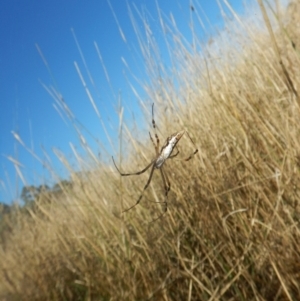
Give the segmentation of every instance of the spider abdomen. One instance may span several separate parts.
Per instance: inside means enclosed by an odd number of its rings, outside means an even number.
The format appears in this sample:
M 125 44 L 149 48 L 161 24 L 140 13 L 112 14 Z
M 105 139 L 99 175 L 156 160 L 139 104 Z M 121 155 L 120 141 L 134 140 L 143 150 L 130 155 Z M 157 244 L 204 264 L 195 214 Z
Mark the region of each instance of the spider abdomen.
M 162 154 L 157 158 L 157 159 L 155 163 L 155 168 L 159 169 L 163 165 L 167 158 L 163 157 Z
M 182 131 L 178 132 L 167 138 L 165 145 L 162 148 L 160 154 L 157 159 L 155 163 L 155 167 L 158 169 L 163 165 L 166 160 L 170 157 L 176 145 L 185 132 L 183 129 Z

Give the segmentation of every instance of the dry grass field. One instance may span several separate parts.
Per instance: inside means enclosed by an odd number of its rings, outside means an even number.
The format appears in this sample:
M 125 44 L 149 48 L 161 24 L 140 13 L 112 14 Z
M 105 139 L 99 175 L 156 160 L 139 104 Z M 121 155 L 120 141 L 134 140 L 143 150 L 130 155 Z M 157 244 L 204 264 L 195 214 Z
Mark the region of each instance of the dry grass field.
M 31 208 L 16 211 L 5 218 L 6 228 L 1 233 L 0 258 L 0 300 L 234 300 L 300 300 L 300 37 L 300 2 L 291 2 L 286 10 L 281 10 L 272 2 L 273 9 L 265 13 L 266 3 L 253 18 L 231 20 L 220 34 L 203 44 L 195 38 L 202 51 L 187 47 L 179 31 L 169 24 L 173 41 L 171 51 L 174 63 L 172 74 L 165 73 L 158 79 L 155 69 L 165 72 L 161 62 L 148 60 L 151 83 L 144 87 L 148 95 L 147 101 L 141 100 L 151 133 L 151 106 L 153 101 L 155 118 L 161 143 L 174 132 L 185 129 L 189 132 L 199 151 L 190 161 L 180 161 L 194 151 L 194 145 L 184 136 L 179 143 L 180 154 L 166 163 L 166 168 L 171 184 L 168 200 L 168 212 L 152 223 L 163 211 L 164 207 L 157 202 L 164 200 L 164 187 L 158 170 L 139 205 L 122 215 L 122 211 L 135 203 L 148 179 L 149 171 L 138 176 L 120 177 L 112 163 L 105 163 L 91 156 L 92 167 L 83 166 L 80 174 L 64 163 L 70 170 L 71 185 L 61 186 L 57 193 L 46 192 L 39 194 Z M 122 124 L 120 142 L 125 148 L 115 160 L 124 172 L 142 170 L 154 156 L 154 149 L 147 132 L 144 140 L 136 139 L 126 124 Z

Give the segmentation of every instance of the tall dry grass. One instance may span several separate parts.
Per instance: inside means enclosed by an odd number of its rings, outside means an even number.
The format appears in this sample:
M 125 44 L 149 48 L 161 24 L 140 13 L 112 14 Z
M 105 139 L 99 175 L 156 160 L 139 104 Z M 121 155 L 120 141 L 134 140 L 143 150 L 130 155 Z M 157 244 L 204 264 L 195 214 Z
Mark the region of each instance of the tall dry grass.
M 152 84 L 145 87 L 151 101 L 155 103 L 155 116 L 160 136 L 165 138 L 174 132 L 185 128 L 190 132 L 200 151 L 189 163 L 174 159 L 166 166 L 172 185 L 168 200 L 168 213 L 154 223 L 148 223 L 162 212 L 163 206 L 152 202 L 161 200 L 164 193 L 159 173 L 156 173 L 140 204 L 126 214 L 121 214 L 122 210 L 135 203 L 145 184 L 148 174 L 121 179 L 113 166 L 94 161 L 93 168 L 86 168 L 80 173 L 71 172 L 72 187 L 63 187 L 58 194 L 44 193 L 35 202 L 35 207 L 26 214 L 20 213 L 15 216 L 9 237 L 3 241 L 0 251 L 0 296 L 5 300 L 300 300 L 300 234 L 299 230 L 300 200 L 300 100 L 298 95 L 300 78 L 299 50 L 300 46 L 298 21 L 300 16 L 299 3 L 293 2 L 282 16 L 275 10 L 261 20 L 259 16 L 252 20 L 235 18 L 227 28 L 207 44 L 201 45 L 202 52 L 188 49 L 176 27 L 172 27 L 171 42 L 174 67 L 173 73 L 168 76 L 160 61 L 149 61 L 149 71 L 153 80 Z M 141 146 L 123 123 L 122 144 L 132 145 L 129 158 L 122 158 L 122 169 L 130 171 L 144 167 L 154 155 L 150 141 Z M 182 158 L 193 151 L 193 145 L 183 137 L 179 146 Z M 158 79 L 154 74 L 158 67 L 163 75 Z M 143 103 L 144 107 L 150 111 L 151 103 Z M 269 17 L 273 19 L 268 27 Z

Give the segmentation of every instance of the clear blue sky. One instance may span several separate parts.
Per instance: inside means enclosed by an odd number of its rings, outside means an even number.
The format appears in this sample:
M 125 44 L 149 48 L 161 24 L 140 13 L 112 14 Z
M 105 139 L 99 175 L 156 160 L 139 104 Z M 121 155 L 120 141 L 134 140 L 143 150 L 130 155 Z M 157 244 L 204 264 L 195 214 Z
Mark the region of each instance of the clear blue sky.
M 142 55 L 138 51 L 137 41 L 128 12 L 128 4 L 134 12 L 134 3 L 139 10 L 145 12 L 153 26 L 153 34 L 158 36 L 157 43 L 164 43 L 159 36 L 159 27 L 156 0 L 138 0 L 131 2 L 120 0 L 110 0 L 111 5 L 128 43 L 122 39 L 115 19 L 109 4 L 106 0 L 92 0 L 88 1 L 76 0 L 46 0 L 42 1 L 34 0 L 2 0 L 0 4 L 0 132 L 0 202 L 10 202 L 18 197 L 17 193 L 21 192 L 22 182 L 18 177 L 13 164 L 7 157 L 16 158 L 22 164 L 20 168 L 26 179 L 26 183 L 38 185 L 49 179 L 48 171 L 13 138 L 12 131 L 17 132 L 26 145 L 36 153 L 42 160 L 46 160 L 45 149 L 58 174 L 65 176 L 52 150 L 54 146 L 67 156 L 71 156 L 70 141 L 76 146 L 80 144 L 73 127 L 65 123 L 53 106 L 54 101 L 42 86 L 41 82 L 49 87 L 55 85 L 80 122 L 100 141 L 111 150 L 100 123 L 87 97 L 74 65 L 77 62 L 94 97 L 104 123 L 113 139 L 117 139 L 118 119 L 116 113 L 118 92 L 122 94 L 123 103 L 127 109 L 125 116 L 128 123 L 132 115 L 129 110 L 135 112 L 137 121 L 139 113 L 138 102 L 130 89 L 124 73 L 132 80 L 121 58 L 125 58 L 134 74 L 143 80 L 147 81 Z M 203 14 L 199 10 L 199 3 L 213 25 L 222 26 L 222 20 L 217 3 L 213 0 L 205 0 L 194 3 L 188 0 L 157 0 L 159 7 L 167 17 L 172 12 L 178 26 L 184 35 L 189 36 L 189 26 L 191 14 L 191 4 L 203 18 Z M 97 91 L 91 85 L 74 38 L 71 28 L 73 28 L 96 85 Z M 94 45 L 94 40 L 98 44 L 103 60 L 111 81 L 112 90 L 106 79 Z M 35 45 L 38 44 L 51 70 L 53 79 L 49 73 Z M 242 12 L 242 0 L 229 1 L 238 12 Z M 101 150 L 94 139 L 90 138 L 88 142 L 96 153 Z M 139 26 L 142 31 L 141 22 Z

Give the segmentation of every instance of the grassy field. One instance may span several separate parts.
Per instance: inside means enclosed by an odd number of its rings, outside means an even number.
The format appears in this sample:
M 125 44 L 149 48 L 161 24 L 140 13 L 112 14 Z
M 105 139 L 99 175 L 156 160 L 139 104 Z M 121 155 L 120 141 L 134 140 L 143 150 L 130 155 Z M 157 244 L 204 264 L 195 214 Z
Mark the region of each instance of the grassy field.
M 167 213 L 155 222 L 150 222 L 163 212 L 164 206 L 154 203 L 164 199 L 164 190 L 159 172 L 155 171 L 153 179 L 140 204 L 126 213 L 120 213 L 136 202 L 149 176 L 149 172 L 137 176 L 121 178 L 113 165 L 94 160 L 92 169 L 83 165 L 81 173 L 70 171 L 71 185 L 61 185 L 57 192 L 40 192 L 32 207 L 5 216 L 6 229 L 1 232 L 0 259 L 0 300 L 300 300 L 300 99 L 299 95 L 300 81 L 300 4 L 294 1 L 284 12 L 275 7 L 266 14 L 263 5 L 257 15 L 245 20 L 235 16 L 220 34 L 203 45 L 194 37 L 202 52 L 185 47 L 184 39 L 175 27 L 171 28 L 173 40 L 171 52 L 176 66 L 171 74 L 156 77 L 155 70 L 164 70 L 161 62 L 149 62 L 149 72 L 153 71 L 152 85 L 145 86 L 149 100 L 142 105 L 151 126 L 151 103 L 155 103 L 155 118 L 161 143 L 174 132 L 186 128 L 200 151 L 189 161 L 180 161 L 194 151 L 194 145 L 184 136 L 179 143 L 180 154 L 165 165 L 172 186 L 169 193 Z M 121 142 L 127 149 L 129 156 L 122 155 L 122 171 L 133 171 L 143 169 L 154 156 L 153 146 L 147 135 L 142 143 L 134 137 L 123 123 Z

